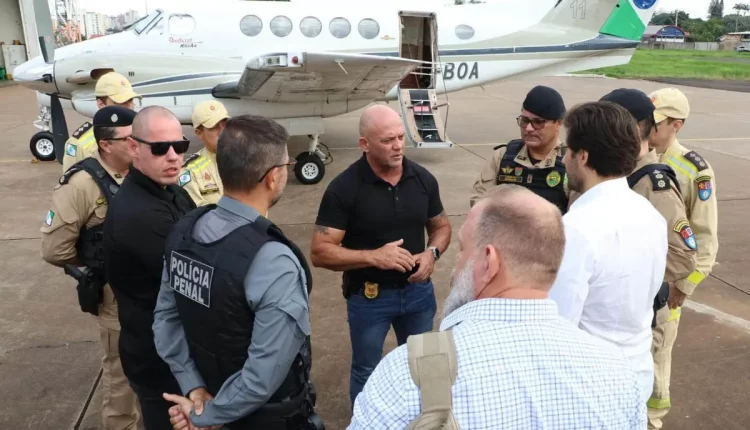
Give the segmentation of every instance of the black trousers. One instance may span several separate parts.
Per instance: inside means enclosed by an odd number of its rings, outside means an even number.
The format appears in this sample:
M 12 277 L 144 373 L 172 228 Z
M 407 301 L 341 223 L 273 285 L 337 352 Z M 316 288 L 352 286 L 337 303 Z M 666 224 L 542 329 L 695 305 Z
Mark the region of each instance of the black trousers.
M 175 405 L 163 398 L 163 393 L 182 395 L 181 389 L 175 380 L 168 380 L 159 383 L 160 389 L 156 390 L 154 386 L 139 385 L 130 380 L 130 384 L 137 396 L 141 407 L 143 423 L 146 430 L 172 430 L 173 428 L 170 422 L 169 408 Z

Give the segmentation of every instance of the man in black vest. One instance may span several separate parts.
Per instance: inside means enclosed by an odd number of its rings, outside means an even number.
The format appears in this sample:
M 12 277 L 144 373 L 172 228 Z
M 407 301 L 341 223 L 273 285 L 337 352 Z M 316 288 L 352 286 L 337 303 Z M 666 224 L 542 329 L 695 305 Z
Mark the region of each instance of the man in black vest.
M 118 319 L 118 307 L 111 288 L 105 281 L 102 229 L 110 202 L 127 174 L 132 158 L 128 151 L 126 141 L 132 131 L 132 123 L 136 113 L 128 108 L 117 106 L 106 106 L 97 112 L 93 119 L 93 134 L 97 147 L 93 154 L 72 165 L 60 179 L 53 193 L 51 205 L 41 229 L 41 256 L 49 263 L 65 269 L 65 273 L 76 279 L 79 304 L 82 311 L 95 315 L 98 322 L 101 345 L 104 393 L 101 410 L 103 429 L 135 430 L 140 419 L 137 407 L 137 399 L 124 374 L 118 349 L 120 326 Z
M 165 239 L 176 221 L 195 207 L 187 192 L 177 185 L 181 164 L 190 142 L 183 136 L 181 124 L 172 112 L 160 106 L 149 106 L 140 111 L 133 120 L 132 135 L 127 138 L 126 144 L 133 161 L 128 174 L 110 205 L 104 225 L 104 263 L 106 279 L 112 288 L 118 305 L 121 330 L 119 342 L 120 358 L 125 374 L 138 397 L 146 430 L 172 429 L 169 418 L 169 403 L 162 398 L 162 392 L 178 389 L 178 385 L 167 366 L 156 352 L 151 326 L 163 268 Z
M 220 137 L 217 154 L 218 171 L 224 187 L 224 194 L 217 203 L 200 207 L 179 221 L 167 239 L 164 268 L 153 328 L 157 350 L 170 367 L 185 397 L 206 390 L 210 395 L 193 396 L 197 401 L 168 393 L 164 397 L 180 406 L 171 410 L 173 428 L 187 428 L 188 420 L 196 427 L 221 426 L 233 430 L 252 429 L 277 430 L 316 428 L 311 422 L 322 424 L 314 413 L 315 395 L 310 379 L 310 324 L 308 302 L 312 279 L 304 254 L 264 215 L 281 197 L 287 181 L 289 167 L 296 163 L 289 159 L 286 143 L 289 134 L 278 123 L 261 117 L 245 115 L 229 119 Z
M 510 183 L 524 186 L 557 206 L 565 214 L 569 204 L 568 198 L 567 179 L 563 162 L 563 145 L 559 139 L 559 134 L 566 109 L 561 95 L 554 89 L 543 86 L 536 86 L 527 95 L 522 107 L 521 114 L 515 119 L 520 128 L 521 138 L 496 146 L 492 156 L 485 164 L 475 181 L 470 201 L 471 207 L 493 187 L 503 183 Z

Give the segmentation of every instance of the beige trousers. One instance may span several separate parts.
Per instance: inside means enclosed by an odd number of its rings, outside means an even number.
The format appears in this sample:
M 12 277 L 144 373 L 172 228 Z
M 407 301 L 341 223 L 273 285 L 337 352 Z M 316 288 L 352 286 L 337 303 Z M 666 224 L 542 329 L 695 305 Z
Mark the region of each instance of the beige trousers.
M 662 420 L 667 414 L 671 407 L 670 393 L 671 361 L 672 349 L 676 339 L 681 312 L 681 308 L 671 309 L 667 305 L 658 311 L 656 317 L 656 325 L 653 329 L 652 352 L 654 363 L 654 385 L 652 395 L 648 402 L 648 429 L 662 429 Z
M 115 302 L 114 295 L 109 285 L 105 285 L 102 302 L 99 307 L 99 314 L 97 318 L 99 324 L 100 340 L 103 354 L 102 363 L 102 385 L 103 385 L 101 414 L 104 430 L 136 430 L 140 418 L 137 397 L 131 388 L 124 374 L 120 359 L 118 344 L 120 332 L 117 303 Z

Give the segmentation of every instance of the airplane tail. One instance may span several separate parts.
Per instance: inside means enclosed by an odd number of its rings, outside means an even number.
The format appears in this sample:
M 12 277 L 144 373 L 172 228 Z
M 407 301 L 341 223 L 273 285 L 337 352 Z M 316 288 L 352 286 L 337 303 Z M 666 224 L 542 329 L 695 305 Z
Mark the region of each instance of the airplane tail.
M 539 24 L 564 28 L 568 30 L 578 30 L 582 32 L 604 34 L 618 37 L 629 40 L 639 41 L 645 29 L 655 12 L 659 0 L 558 0 L 557 4 L 546 14 Z

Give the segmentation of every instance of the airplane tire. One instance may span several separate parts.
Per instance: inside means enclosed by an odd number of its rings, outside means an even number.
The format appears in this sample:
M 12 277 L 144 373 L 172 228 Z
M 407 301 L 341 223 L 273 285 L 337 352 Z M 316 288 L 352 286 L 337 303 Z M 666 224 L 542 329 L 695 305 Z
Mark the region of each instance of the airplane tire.
M 42 161 L 51 161 L 56 160 L 56 157 L 54 145 L 54 138 L 51 132 L 47 131 L 41 131 L 32 136 L 30 143 L 30 150 L 33 156 Z
M 321 181 L 325 173 L 325 165 L 318 155 L 307 152 L 303 152 L 296 157 L 297 164 L 295 166 L 294 170 L 296 178 L 303 184 L 308 185 L 315 184 Z

